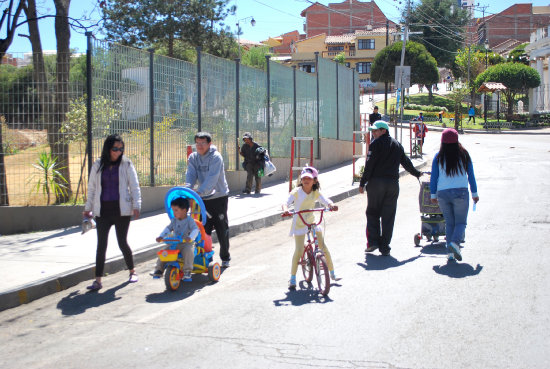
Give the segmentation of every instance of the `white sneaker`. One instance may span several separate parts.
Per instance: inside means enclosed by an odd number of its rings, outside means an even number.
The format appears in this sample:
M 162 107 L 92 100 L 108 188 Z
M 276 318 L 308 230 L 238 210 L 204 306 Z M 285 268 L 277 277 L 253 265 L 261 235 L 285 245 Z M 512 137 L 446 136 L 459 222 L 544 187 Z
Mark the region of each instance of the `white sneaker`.
M 456 259 L 459 261 L 463 260 L 460 252 L 460 248 L 457 244 L 453 242 L 449 242 L 449 251 L 451 251 Z
M 227 268 L 231 265 L 230 264 L 229 260 L 225 261 L 222 261 L 222 263 L 221 267 L 223 268 Z
M 190 271 L 185 271 L 184 273 L 183 280 L 184 282 L 188 282 L 192 281 L 192 275 Z

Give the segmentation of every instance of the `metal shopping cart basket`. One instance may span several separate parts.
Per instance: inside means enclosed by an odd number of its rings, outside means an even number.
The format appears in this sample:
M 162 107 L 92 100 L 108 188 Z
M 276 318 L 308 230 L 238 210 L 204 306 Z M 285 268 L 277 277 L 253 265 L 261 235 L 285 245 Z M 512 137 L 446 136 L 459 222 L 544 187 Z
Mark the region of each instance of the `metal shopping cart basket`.
M 421 224 L 421 232 L 414 235 L 414 242 L 415 246 L 421 246 L 419 245 L 424 236 L 428 242 L 438 242 L 440 236 L 445 236 L 445 221 L 442 213 L 438 205 L 439 204 L 432 204 L 430 198 L 430 181 L 420 181 L 419 205 Z

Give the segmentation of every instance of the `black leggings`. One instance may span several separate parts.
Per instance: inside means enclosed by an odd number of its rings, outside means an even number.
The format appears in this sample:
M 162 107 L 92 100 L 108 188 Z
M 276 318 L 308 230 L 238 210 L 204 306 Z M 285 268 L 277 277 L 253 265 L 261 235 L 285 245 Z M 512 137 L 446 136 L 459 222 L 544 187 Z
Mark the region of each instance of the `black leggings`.
M 127 266 L 129 270 L 134 269 L 133 254 L 127 242 L 127 237 L 131 216 L 120 216 L 120 211 L 102 211 L 100 217 L 96 217 L 96 228 L 98 241 L 96 255 L 96 264 L 95 277 L 103 277 L 103 275 L 108 241 L 108 237 L 111 226 L 115 226 L 116 235 L 119 247 L 124 257 Z

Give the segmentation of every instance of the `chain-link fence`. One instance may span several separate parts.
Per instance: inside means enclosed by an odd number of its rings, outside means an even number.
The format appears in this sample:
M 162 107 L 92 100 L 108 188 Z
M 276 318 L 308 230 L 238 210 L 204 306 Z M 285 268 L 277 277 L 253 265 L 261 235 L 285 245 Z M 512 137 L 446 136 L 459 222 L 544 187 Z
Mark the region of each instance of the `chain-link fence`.
M 292 136 L 313 137 L 316 157 L 319 149 L 319 137 L 350 141 L 359 114 L 357 73 L 320 57 L 318 75 L 309 74 L 269 60 L 267 71 L 244 66 L 237 61 L 222 59 L 197 51 L 197 63 L 191 63 L 112 43 L 89 39 L 89 55 L 71 56 L 70 67 L 56 66 L 56 54 L 49 59 L 50 72 L 40 75 L 32 64 L 24 68 L 2 65 L 0 80 L 0 118 L 2 125 L 0 160 L 0 200 L 2 205 L 29 205 L 82 202 L 85 197 L 86 179 L 91 163 L 100 156 L 105 136 L 114 133 L 120 134 L 125 142 L 125 154 L 135 163 L 141 186 L 175 185 L 183 183 L 187 162 L 187 146 L 192 144 L 195 133 L 200 130 L 211 132 L 214 143 L 224 158 L 226 170 L 240 170 L 240 160 L 237 148 L 245 131 L 251 132 L 258 143 L 268 149 L 272 157 L 289 157 Z M 70 72 L 70 83 L 61 78 L 56 69 Z M 298 154 L 305 157 L 310 153 L 304 146 Z M 90 146 L 86 145 L 89 132 L 91 137 Z M 54 159 L 55 165 L 47 167 Z

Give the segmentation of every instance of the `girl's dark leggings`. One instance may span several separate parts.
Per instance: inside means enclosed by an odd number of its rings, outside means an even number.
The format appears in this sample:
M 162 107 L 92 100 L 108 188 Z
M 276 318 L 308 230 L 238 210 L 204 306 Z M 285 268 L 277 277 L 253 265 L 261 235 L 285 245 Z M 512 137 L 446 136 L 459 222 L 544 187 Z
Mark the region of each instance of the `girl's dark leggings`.
M 113 224 L 115 227 L 116 235 L 119 247 L 124 257 L 127 266 L 129 270 L 134 269 L 134 265 L 132 251 L 127 242 L 127 237 L 131 216 L 108 215 L 104 216 L 96 217 L 96 226 L 98 242 L 96 256 L 96 264 L 95 277 L 103 277 L 109 231 Z

